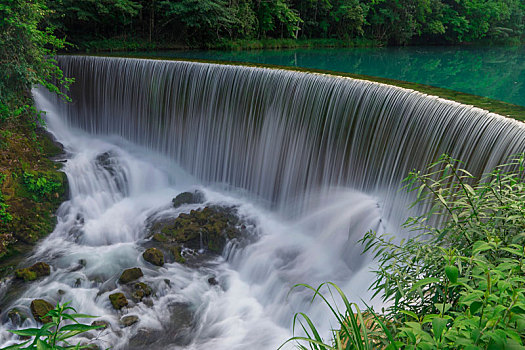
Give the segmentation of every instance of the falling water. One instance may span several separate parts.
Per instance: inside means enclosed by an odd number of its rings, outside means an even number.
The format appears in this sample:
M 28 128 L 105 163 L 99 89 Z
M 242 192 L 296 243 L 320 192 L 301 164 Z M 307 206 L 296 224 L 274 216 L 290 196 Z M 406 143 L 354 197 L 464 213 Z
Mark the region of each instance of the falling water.
M 292 284 L 337 281 L 354 300 L 367 299 L 370 259 L 361 256 L 356 240 L 369 230 L 399 232 L 399 226 L 408 213 L 405 208 L 412 198 L 399 190 L 401 180 L 411 169 L 422 169 L 444 152 L 465 161 L 472 173 L 481 174 L 525 148 L 525 125 L 486 111 L 404 89 L 371 82 L 331 76 L 270 69 L 186 62 L 72 56 L 58 58 L 66 75 L 77 79 L 70 93 L 73 103 L 65 104 L 39 90 L 34 92 L 37 105 L 48 112 L 48 127 L 67 150 L 67 161 L 64 169 L 70 182 L 71 199 L 60 206 L 56 229 L 36 250 L 30 261 L 48 261 L 52 266 L 52 275 L 22 290 L 17 296 L 4 296 L 4 305 L 27 311 L 31 298 L 45 298 L 55 302 L 72 300 L 79 311 L 99 315 L 112 326 L 92 343 L 119 348 L 183 349 L 274 349 L 290 336 L 292 315 L 297 311 L 308 311 L 326 332 L 331 327 L 324 308 L 309 304 L 303 292 L 287 295 Z M 175 262 L 155 269 L 141 259 L 148 217 L 155 215 L 177 215 L 200 205 L 170 208 L 170 199 L 180 192 L 195 188 L 204 192 L 208 203 L 235 205 L 256 241 L 243 248 L 228 246 L 222 255 L 195 269 Z M 156 291 L 152 307 L 139 302 L 122 312 L 113 311 L 107 296 L 119 289 L 116 282 L 123 268 L 141 266 L 145 280 Z M 117 322 L 123 313 L 140 316 L 139 324 L 122 329 Z M 7 344 L 12 341 L 5 330 L 13 327 L 3 310 L 0 340 Z M 212 287 L 206 280 L 215 275 L 220 285 Z M 30 318 L 23 326 L 35 325 Z

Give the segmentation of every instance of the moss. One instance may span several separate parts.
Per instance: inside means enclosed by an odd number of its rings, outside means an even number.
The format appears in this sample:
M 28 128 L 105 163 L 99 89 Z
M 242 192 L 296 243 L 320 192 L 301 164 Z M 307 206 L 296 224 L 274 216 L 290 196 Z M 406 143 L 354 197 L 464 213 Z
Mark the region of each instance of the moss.
M 163 243 L 168 241 L 167 237 L 163 234 L 161 233 L 157 233 L 153 235 L 152 239 L 155 241 Z
M 239 222 L 237 218 L 233 213 L 233 208 L 211 207 L 207 207 L 197 210 L 191 210 L 189 214 L 182 213 L 176 218 L 167 222 L 157 223 L 153 226 L 152 230 L 158 229 L 163 236 L 166 236 L 167 240 L 181 244 L 193 249 L 200 249 L 204 247 L 213 252 L 221 252 L 228 239 L 232 239 L 238 236 L 240 233 L 236 227 Z M 176 260 L 183 261 L 182 256 L 171 249 Z
M 55 212 L 59 206 L 66 198 L 68 192 L 67 177 L 61 170 L 62 165 L 47 158 L 63 152 L 60 145 L 54 142 L 43 129 L 33 129 L 31 116 L 22 116 L 17 120 L 7 120 L 1 124 L 2 132 L 2 149 L 0 153 L 0 171 L 3 175 L 4 180 L 0 183 L 0 194 L 7 207 L 7 211 L 11 218 L 8 222 L 3 221 L 0 227 L 0 262 L 3 267 L 12 266 L 11 260 L 37 241 L 51 232 L 56 224 Z M 58 184 L 53 191 L 37 197 L 29 191 L 24 181 L 24 173 L 34 174 L 37 178 L 41 177 Z
M 28 281 L 32 281 L 37 279 L 37 273 L 28 268 L 23 268 L 25 269 L 19 269 L 15 271 L 15 274 L 18 279 L 22 279 L 27 282 Z
M 163 266 L 164 264 L 164 256 L 162 252 L 159 249 L 155 248 L 148 248 L 142 255 L 145 261 L 147 261 L 157 266 Z
M 174 246 L 170 247 L 170 250 L 174 258 L 175 262 L 183 264 L 187 261 L 186 260 L 182 255 L 182 251 L 181 247 L 177 245 L 178 246 Z
M 50 266 L 43 262 L 39 262 L 28 268 L 17 269 L 15 272 L 15 276 L 20 279 L 22 279 L 27 282 L 28 281 L 32 281 L 44 276 L 50 275 Z
M 172 201 L 173 207 L 176 208 L 186 204 L 195 204 L 202 203 L 204 200 L 204 195 L 199 191 L 195 191 L 193 192 L 185 192 L 181 193 L 175 197 Z
M 136 267 L 124 270 L 119 279 L 119 283 L 125 284 L 136 280 L 142 277 L 143 277 L 143 273 L 141 269 Z
M 48 317 L 44 317 L 48 312 L 54 309 L 53 305 L 45 300 L 41 299 L 36 299 L 31 302 L 31 304 L 30 308 L 32 313 L 35 320 L 35 321 L 40 322 L 46 323 L 51 322 L 51 317 L 47 316 Z
M 114 309 L 120 310 L 122 308 L 128 305 L 128 301 L 126 298 L 124 294 L 119 292 L 120 293 L 116 293 L 109 295 L 109 299 Z
M 152 289 L 146 284 L 142 282 L 141 282 L 134 284 L 134 291 L 132 294 L 133 299 L 136 301 L 142 301 L 143 298 L 146 297 L 150 296 L 152 293 Z

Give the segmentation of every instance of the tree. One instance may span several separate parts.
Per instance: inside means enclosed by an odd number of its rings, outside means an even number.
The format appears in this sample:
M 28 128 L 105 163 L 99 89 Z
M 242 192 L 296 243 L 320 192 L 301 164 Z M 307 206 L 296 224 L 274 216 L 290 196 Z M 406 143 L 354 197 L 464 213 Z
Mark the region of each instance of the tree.
M 1 64 L 0 75 L 0 120 L 5 120 L 9 118 L 18 116 L 32 108 L 29 92 L 32 87 L 39 84 L 44 86 L 49 90 L 60 94 L 60 86 L 68 86 L 72 81 L 63 76 L 62 72 L 58 67 L 53 56 L 56 50 L 64 47 L 65 41 L 53 35 L 53 28 L 49 27 L 41 28 L 40 24 L 49 12 L 43 0 L 1 0 L 0 5 L 0 60 Z

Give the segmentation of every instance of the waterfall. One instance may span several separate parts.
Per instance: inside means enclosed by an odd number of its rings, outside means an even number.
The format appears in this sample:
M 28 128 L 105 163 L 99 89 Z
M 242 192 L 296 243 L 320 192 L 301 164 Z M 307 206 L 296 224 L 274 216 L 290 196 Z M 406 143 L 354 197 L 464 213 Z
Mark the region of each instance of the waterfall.
M 331 280 L 341 286 L 352 301 L 369 300 L 368 287 L 371 280 L 371 257 L 360 255 L 362 247 L 355 242 L 368 230 L 398 234 L 412 197 L 400 189 L 401 180 L 413 169 L 421 170 L 444 153 L 463 160 L 471 173 L 478 175 L 507 160 L 509 155 L 525 150 L 525 124 L 486 111 L 401 88 L 372 82 L 326 75 L 262 68 L 171 61 L 72 56 L 60 56 L 58 62 L 66 76 L 77 79 L 69 93 L 73 102 L 65 104 L 38 88 L 33 92 L 38 108 L 45 110 L 49 129 L 67 150 L 64 168 L 70 184 L 70 199 L 58 209 L 56 229 L 36 247 L 29 262 L 44 261 L 51 265 L 51 275 L 22 286 L 6 281 L 0 287 L 11 292 L 1 296 L 0 346 L 17 343 L 8 329 L 38 326 L 30 316 L 19 324 L 8 318 L 13 307 L 29 316 L 29 302 L 40 297 L 53 303 L 69 301 L 80 313 L 95 314 L 109 325 L 101 334 L 79 338 L 84 342 L 117 349 L 173 349 L 264 350 L 275 349 L 291 336 L 293 312 L 307 312 L 324 335 L 334 326 L 323 305 L 310 304 L 311 294 L 300 291 L 288 292 L 295 283 L 317 284 Z M 204 194 L 206 205 L 235 206 L 253 240 L 245 246 L 227 245 L 222 254 L 194 266 L 168 261 L 161 268 L 145 262 L 141 255 L 152 239 L 148 235 L 148 220 L 153 217 L 174 217 L 200 207 L 199 203 L 173 208 L 170 200 L 180 192 L 197 188 Z M 139 267 L 144 272 L 141 280 L 154 290 L 150 302 L 137 301 L 118 311 L 111 306 L 109 294 L 130 291 L 117 281 L 124 268 Z M 125 328 L 120 321 L 123 315 L 137 316 L 137 323 Z M 217 283 L 208 283 L 211 276 Z
M 473 174 L 480 175 L 506 160 L 509 155 L 525 149 L 525 124 L 470 106 L 466 106 L 410 90 L 372 82 L 341 77 L 273 69 L 198 63 L 120 58 L 66 56 L 58 58 L 65 75 L 77 78 L 70 94 L 74 102 L 65 106 L 64 117 L 69 124 L 96 135 L 118 135 L 132 142 L 167 155 L 196 177 L 206 182 L 242 188 L 284 209 L 290 207 L 289 202 L 330 187 L 348 187 L 368 193 L 381 194 L 386 203 L 407 204 L 406 195 L 397 193 L 401 181 L 412 169 L 420 170 L 444 153 L 464 161 Z

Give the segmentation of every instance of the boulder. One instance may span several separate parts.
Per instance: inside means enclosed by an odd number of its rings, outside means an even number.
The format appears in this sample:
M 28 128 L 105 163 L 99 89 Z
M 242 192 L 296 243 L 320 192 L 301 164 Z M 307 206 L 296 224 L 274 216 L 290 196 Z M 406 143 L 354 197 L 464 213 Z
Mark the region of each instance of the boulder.
M 47 316 L 48 317 L 44 317 L 48 312 L 54 309 L 54 306 L 50 303 L 45 300 L 41 299 L 36 299 L 31 302 L 30 308 L 35 321 L 42 323 L 48 323 L 52 321 L 51 317 Z
M 164 235 L 161 233 L 157 233 L 153 235 L 152 239 L 157 242 L 164 243 L 168 241 L 168 238 Z
M 8 318 L 14 325 L 21 326 L 26 319 L 27 319 L 27 315 L 26 315 L 16 308 L 14 308 L 10 310 L 7 315 Z
M 31 266 L 31 267 L 19 269 L 15 270 L 15 275 L 18 279 L 22 279 L 27 282 L 28 281 L 32 281 L 37 279 L 41 277 L 50 275 L 50 267 L 47 263 L 43 262 L 38 262 Z
M 144 251 L 143 256 L 144 260 L 145 260 L 155 265 L 160 266 L 164 265 L 164 256 L 163 254 L 159 249 L 155 248 L 149 248 Z
M 143 298 L 150 296 L 152 293 L 152 289 L 146 284 L 142 282 L 139 282 L 134 284 L 134 292 L 132 293 L 132 297 L 135 301 L 139 302 L 143 300 Z
M 170 250 L 173 255 L 175 262 L 180 263 L 182 264 L 186 262 L 186 260 L 182 255 L 182 250 L 180 246 L 176 245 L 177 246 L 172 246 L 171 245 Z
M 178 195 L 172 200 L 173 206 L 175 208 L 179 207 L 186 204 L 198 204 L 203 202 L 204 200 L 204 195 L 202 192 L 198 191 L 193 191 L 195 192 L 185 192 L 181 193 Z
M 91 323 L 91 326 L 97 326 L 101 327 L 99 329 L 101 330 L 106 329 L 110 326 L 108 322 L 103 320 L 96 320 Z
M 137 267 L 133 268 L 132 268 L 124 270 L 119 279 L 119 283 L 125 284 L 136 280 L 142 277 L 143 277 L 143 273 L 141 269 Z
M 109 298 L 111 303 L 114 308 L 115 309 L 119 310 L 124 307 L 128 305 L 128 301 L 124 295 L 124 294 L 119 292 L 117 293 L 116 293 L 109 295 Z
M 206 249 L 215 253 L 220 253 L 224 247 L 228 239 L 232 239 L 240 236 L 240 232 L 238 228 L 239 222 L 238 218 L 233 214 L 233 208 L 213 207 L 207 207 L 197 210 L 191 210 L 189 214 L 181 213 L 177 218 L 157 223 L 153 226 L 153 230 L 159 230 L 161 234 L 167 237 L 170 242 L 174 242 L 195 250 Z
M 120 322 L 124 327 L 128 327 L 138 322 L 139 321 L 139 317 L 134 315 L 129 315 L 122 317 L 120 320 Z

